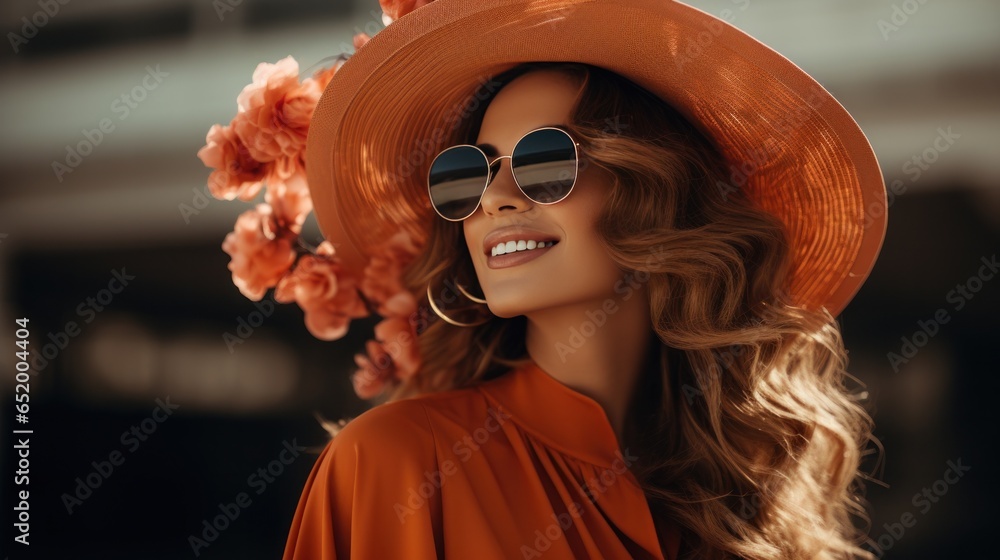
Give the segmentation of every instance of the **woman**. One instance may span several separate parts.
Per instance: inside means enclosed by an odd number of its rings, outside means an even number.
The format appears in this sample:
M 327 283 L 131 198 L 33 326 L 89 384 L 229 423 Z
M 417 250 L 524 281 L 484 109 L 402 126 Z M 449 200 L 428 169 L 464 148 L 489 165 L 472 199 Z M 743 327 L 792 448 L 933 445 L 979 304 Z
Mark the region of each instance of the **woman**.
M 328 239 L 337 240 L 336 261 L 343 279 L 355 279 L 366 302 L 390 318 L 355 381 L 359 389 L 389 380 L 389 400 L 343 425 L 320 456 L 307 482 L 288 539 L 284 558 L 867 558 L 852 518 L 866 519 L 857 488 L 862 450 L 871 437 L 871 419 L 846 387 L 846 356 L 833 315 L 852 297 L 875 259 L 885 226 L 851 229 L 865 204 L 884 202 L 884 190 L 867 142 L 829 95 L 773 52 L 767 85 L 753 85 L 762 101 L 744 101 L 728 49 L 750 39 L 707 15 L 670 2 L 622 1 L 621 9 L 647 11 L 648 35 L 670 27 L 718 30 L 695 58 L 676 53 L 673 77 L 689 77 L 676 95 L 656 93 L 622 76 L 653 65 L 646 61 L 586 63 L 582 46 L 550 57 L 581 62 L 513 64 L 524 52 L 449 50 L 464 39 L 494 32 L 486 17 L 520 14 L 501 45 L 535 40 L 534 53 L 564 47 L 568 37 L 609 33 L 635 21 L 632 13 L 617 19 L 601 3 L 497 0 L 478 6 L 439 0 L 399 20 L 359 49 L 330 82 L 311 120 L 305 163 L 318 220 Z M 426 64 L 419 74 L 405 74 L 408 62 L 432 59 L 424 50 L 464 55 Z M 473 90 L 471 69 L 501 67 Z M 813 98 L 779 97 L 797 80 Z M 402 158 L 412 146 L 432 146 L 432 157 Z M 379 298 L 365 282 L 405 287 Z M 379 104 L 402 91 L 411 96 L 407 103 Z M 423 296 L 432 314 L 417 310 L 411 295 Z M 732 89 L 725 94 L 708 89 L 714 79 Z M 698 111 L 701 97 L 707 98 L 715 112 Z M 439 74 L 450 69 L 457 76 L 447 85 Z M 390 69 L 399 88 L 386 93 Z

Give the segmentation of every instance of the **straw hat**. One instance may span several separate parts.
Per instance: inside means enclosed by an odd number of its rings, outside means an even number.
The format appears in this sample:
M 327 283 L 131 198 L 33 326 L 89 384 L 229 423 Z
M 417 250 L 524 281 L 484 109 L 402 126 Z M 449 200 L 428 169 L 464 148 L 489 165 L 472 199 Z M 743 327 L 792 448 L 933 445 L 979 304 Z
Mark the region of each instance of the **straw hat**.
M 453 132 L 476 99 L 475 92 L 489 89 L 491 76 L 528 61 L 566 61 L 586 63 L 616 72 L 661 97 L 707 135 L 730 164 L 732 187 L 741 188 L 759 206 L 785 222 L 794 257 L 788 291 L 797 302 L 808 307 L 825 306 L 834 316 L 840 313 L 867 278 L 882 245 L 886 226 L 886 194 L 882 175 L 869 142 L 847 111 L 817 82 L 783 56 L 718 17 L 672 0 L 438 0 L 428 3 L 418 0 L 417 7 L 378 32 L 341 66 L 322 94 L 309 125 L 305 159 L 309 189 L 318 223 L 325 237 L 333 242 L 346 270 L 360 273 L 379 244 L 401 229 L 422 243 L 435 216 L 427 198 L 424 181 L 432 158 L 453 141 Z

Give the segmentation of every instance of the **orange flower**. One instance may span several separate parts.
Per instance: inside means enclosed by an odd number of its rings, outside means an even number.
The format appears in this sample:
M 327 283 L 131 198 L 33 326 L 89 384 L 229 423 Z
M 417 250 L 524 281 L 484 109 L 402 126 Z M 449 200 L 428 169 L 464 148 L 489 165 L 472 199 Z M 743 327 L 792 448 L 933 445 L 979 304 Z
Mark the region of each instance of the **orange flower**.
M 356 362 L 361 369 L 353 376 L 356 393 L 363 398 L 370 398 L 384 390 L 386 384 L 408 379 L 418 372 L 421 362 L 417 344 L 416 321 L 417 302 L 413 295 L 402 284 L 402 272 L 412 261 L 418 250 L 408 233 L 400 231 L 379 248 L 375 250 L 365 269 L 360 289 L 384 319 L 375 326 L 376 340 L 367 342 L 367 356 L 356 356 Z
M 375 250 L 368 264 L 364 270 L 364 276 L 361 283 L 361 289 L 367 298 L 376 305 L 377 312 L 385 317 L 394 314 L 386 308 L 386 303 L 397 294 L 405 291 L 402 281 L 403 270 L 411 263 L 418 251 L 411 237 L 405 231 L 399 231 L 379 248 Z
M 297 63 L 290 55 L 274 64 L 263 63 L 258 66 L 253 75 L 253 82 L 245 87 L 238 97 L 239 112 L 234 120 L 234 129 L 256 159 L 263 162 L 276 161 L 277 178 L 286 179 L 303 167 L 301 160 L 310 121 L 319 99 L 332 74 L 331 70 L 321 71 L 300 83 L 298 76 L 299 68 Z
M 384 319 L 375 326 L 375 335 L 383 351 L 390 356 L 393 366 L 393 377 L 402 380 L 410 379 L 418 370 L 421 363 L 417 341 L 417 335 L 414 328 L 414 323 L 408 312 L 406 315 Z M 415 301 L 412 310 L 416 311 Z
M 350 319 L 364 317 L 369 314 L 358 293 L 356 281 L 341 269 L 339 261 L 335 258 L 332 244 L 325 242 L 318 247 L 317 255 L 306 255 L 302 256 L 293 271 L 278 282 L 275 292 L 275 300 L 284 303 L 294 301 L 304 310 L 306 326 L 310 333 L 321 340 L 333 340 L 341 338 L 348 330 Z
M 376 340 L 369 340 L 366 344 L 366 355 L 361 354 L 355 355 L 355 362 L 359 368 L 352 376 L 352 380 L 356 394 L 363 399 L 370 399 L 380 394 L 389 386 L 413 377 L 417 372 L 421 364 L 414 321 L 411 317 L 417 308 L 415 299 L 410 293 L 403 291 L 386 304 L 397 315 L 380 321 L 375 327 Z
M 253 199 L 261 189 L 263 180 L 271 171 L 271 165 L 260 162 L 252 157 L 247 147 L 237 135 L 232 125 L 224 126 L 216 124 L 211 127 L 206 137 L 206 145 L 199 150 L 197 155 L 207 167 L 215 168 L 207 181 L 211 194 L 219 199 L 230 200 L 237 198 L 248 201 Z
M 383 392 L 387 386 L 412 377 L 421 366 L 416 337 L 416 299 L 402 284 L 401 274 L 419 251 L 409 236 L 401 231 L 376 251 L 360 280 L 343 271 L 332 244 L 324 241 L 313 254 L 301 256 L 296 264 L 297 253 L 294 246 L 312 206 L 305 169 L 304 150 L 309 124 L 319 98 L 343 62 L 319 71 L 299 83 L 297 62 L 291 56 L 272 64 L 259 64 L 250 83 L 238 96 L 238 113 L 228 126 L 213 125 L 198 155 L 207 166 L 215 168 L 208 181 L 216 198 L 252 200 L 266 183 L 265 203 L 239 215 L 233 232 L 227 235 L 222 248 L 232 257 L 229 266 L 235 284 L 248 299 L 260 300 L 269 288 L 275 287 L 275 300 L 284 303 L 295 301 L 304 312 L 306 327 L 312 335 L 323 340 L 339 339 L 345 335 L 351 320 L 369 315 L 362 291 L 384 319 L 375 326 L 376 339 L 366 343 L 366 354 L 354 357 L 359 369 L 351 378 L 358 396 L 369 399 Z M 412 0 L 385 4 L 390 7 L 388 22 L 426 4 L 430 0 Z M 371 39 L 361 32 L 353 37 L 356 50 Z
M 276 217 L 272 208 L 266 204 L 258 204 L 256 208 L 245 212 L 238 217 L 234 231 L 227 235 L 222 245 L 223 250 L 232 257 L 228 267 L 232 272 L 233 282 L 246 297 L 258 302 L 270 287 L 274 287 L 288 271 L 295 260 L 296 254 L 292 244 L 298 233 L 282 226 L 280 217 Z
M 284 180 L 268 182 L 267 191 L 265 195 L 265 200 L 274 210 L 274 214 L 280 222 L 279 226 L 284 227 L 299 234 L 306 218 L 313 208 L 304 171 L 300 171 Z
M 367 43 L 371 38 L 370 36 L 364 33 L 359 33 L 354 35 L 353 40 L 353 45 L 356 51 Z
M 380 4 L 384 13 L 394 21 L 418 8 L 430 3 L 434 0 L 380 0 Z
M 371 340 L 366 343 L 367 355 L 361 354 L 355 355 L 355 362 L 359 369 L 352 374 L 351 379 L 356 394 L 363 399 L 371 399 L 381 394 L 392 380 L 392 374 L 393 370 L 391 358 L 376 341 Z

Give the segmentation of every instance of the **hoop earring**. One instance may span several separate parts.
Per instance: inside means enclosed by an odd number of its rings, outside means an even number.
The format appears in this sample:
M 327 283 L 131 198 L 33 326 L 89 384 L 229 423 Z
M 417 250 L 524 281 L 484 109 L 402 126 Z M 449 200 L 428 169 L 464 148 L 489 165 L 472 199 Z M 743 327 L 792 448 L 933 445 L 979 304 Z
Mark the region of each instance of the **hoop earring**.
M 459 327 L 474 327 L 483 324 L 490 319 L 484 317 L 481 321 L 470 323 L 459 322 L 445 315 L 437 306 L 431 293 L 431 287 L 428 282 L 427 289 L 427 296 L 429 304 L 432 310 L 436 315 L 447 323 Z
M 456 288 L 466 297 L 475 303 L 486 304 L 488 303 L 485 299 L 474 296 L 467 291 L 461 284 L 455 283 Z

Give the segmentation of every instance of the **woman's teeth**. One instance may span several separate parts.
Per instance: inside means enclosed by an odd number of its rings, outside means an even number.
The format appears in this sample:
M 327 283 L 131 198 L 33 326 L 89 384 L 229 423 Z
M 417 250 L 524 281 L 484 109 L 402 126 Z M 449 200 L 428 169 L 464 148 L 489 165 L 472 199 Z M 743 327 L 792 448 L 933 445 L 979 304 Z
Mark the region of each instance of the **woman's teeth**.
M 538 248 L 550 247 L 556 243 L 555 241 L 543 242 L 537 242 L 533 240 L 520 240 L 516 241 L 509 241 L 504 243 L 500 243 L 491 249 L 491 254 L 494 256 L 521 251 L 532 250 Z

